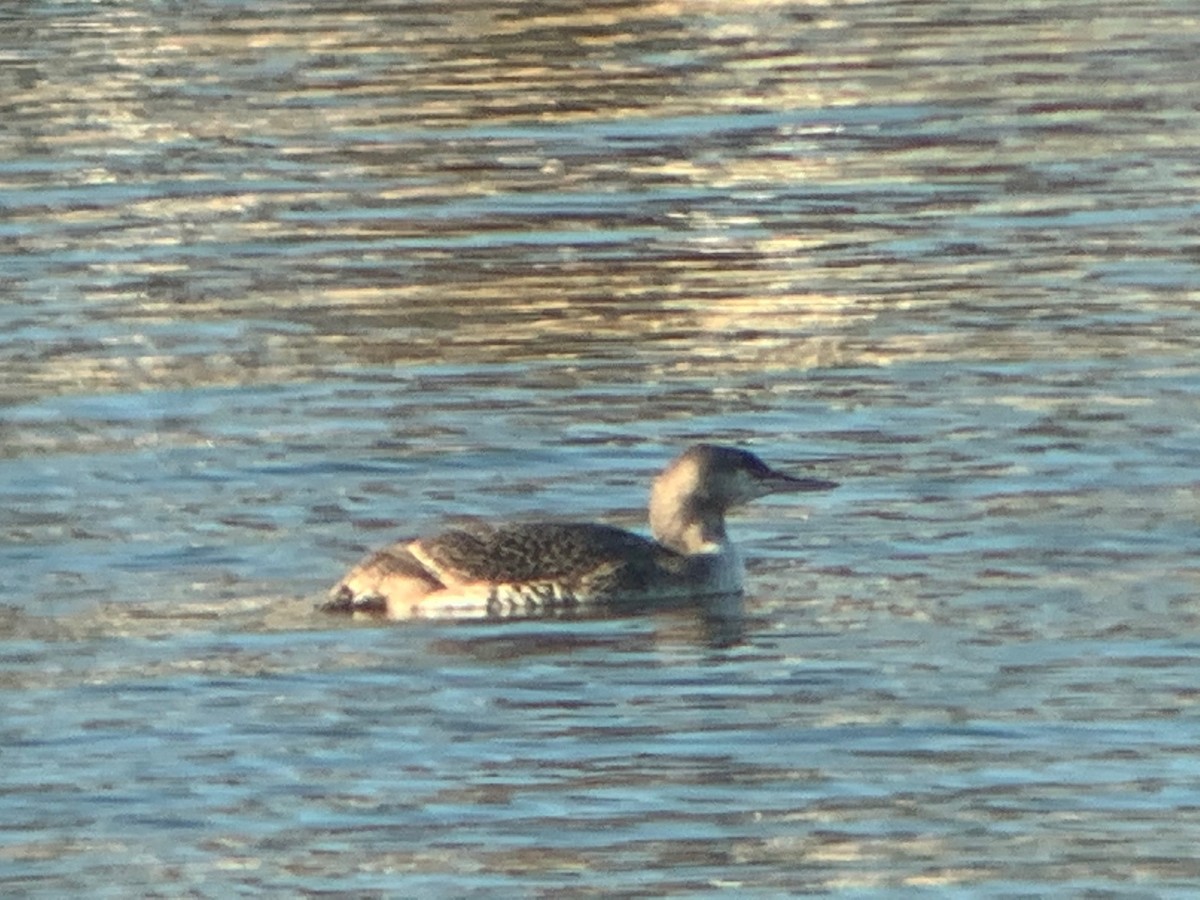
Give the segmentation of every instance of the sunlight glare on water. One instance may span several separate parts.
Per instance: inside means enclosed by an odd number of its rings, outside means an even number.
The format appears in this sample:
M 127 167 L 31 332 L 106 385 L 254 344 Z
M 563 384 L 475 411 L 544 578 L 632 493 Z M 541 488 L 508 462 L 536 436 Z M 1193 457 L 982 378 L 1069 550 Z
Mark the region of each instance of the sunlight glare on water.
M 37 897 L 346 893 L 353 896 L 899 895 L 919 888 L 974 895 L 1192 896 L 1200 877 L 1200 768 L 1197 764 L 1200 313 L 1197 15 L 1188 2 L 672 3 L 86 3 L 40 0 L 1 12 L 0 278 L 0 604 L 0 894 Z M 605 621 L 392 626 L 330 618 L 313 607 L 366 550 L 468 516 L 597 520 L 643 530 L 648 480 L 682 447 L 699 440 L 749 446 L 775 466 L 841 482 L 835 493 L 766 498 L 730 522 L 750 570 L 743 605 Z

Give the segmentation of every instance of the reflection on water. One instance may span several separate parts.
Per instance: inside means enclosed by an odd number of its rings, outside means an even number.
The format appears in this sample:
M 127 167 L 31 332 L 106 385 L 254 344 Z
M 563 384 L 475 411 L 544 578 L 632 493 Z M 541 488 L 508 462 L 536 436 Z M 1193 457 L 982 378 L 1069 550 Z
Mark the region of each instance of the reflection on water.
M 1176 2 L 927 3 L 301 3 L 84 4 L 39 0 L 0 13 L 0 254 L 0 503 L 1 893 L 51 897 L 113 885 L 124 893 L 336 892 L 388 896 L 889 892 L 927 886 L 983 893 L 1109 892 L 1188 896 L 1197 878 L 1196 649 L 1200 633 L 1196 403 L 1200 353 L 1195 12 Z M 781 496 L 730 523 L 750 562 L 746 608 L 555 625 L 368 628 L 316 615 L 313 602 L 364 549 L 468 515 L 514 518 L 560 514 L 642 528 L 648 480 L 681 445 L 699 439 L 749 444 L 780 465 L 837 479 L 844 486 L 813 510 Z

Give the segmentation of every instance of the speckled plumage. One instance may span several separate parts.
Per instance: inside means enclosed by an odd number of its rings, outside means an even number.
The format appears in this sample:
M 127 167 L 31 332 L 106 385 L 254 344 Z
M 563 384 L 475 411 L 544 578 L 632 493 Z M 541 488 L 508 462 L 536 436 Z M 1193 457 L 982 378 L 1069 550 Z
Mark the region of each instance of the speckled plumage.
M 683 559 L 681 555 L 628 531 L 604 525 L 580 523 L 528 523 L 476 530 L 452 530 L 420 543 L 427 556 L 441 568 L 461 573 L 475 580 L 505 583 L 521 583 L 537 580 L 561 580 L 568 583 L 584 581 L 602 571 L 613 570 L 612 584 L 635 589 L 648 586 L 658 568 L 679 569 Z
M 741 592 L 740 559 L 725 535 L 723 517 L 726 508 L 775 490 L 815 490 L 833 487 L 833 483 L 795 478 L 772 470 L 753 455 L 736 449 L 699 445 L 682 454 L 656 479 L 650 504 L 654 541 L 609 525 L 547 522 L 491 526 L 477 524 L 386 547 L 366 557 L 336 585 L 326 610 L 382 614 L 394 619 L 556 617 L 651 608 L 656 601 L 692 595 Z
M 519 523 L 492 528 L 480 526 L 450 530 L 433 537 L 389 546 L 369 556 L 343 579 L 342 585 L 349 587 L 334 604 L 350 602 L 359 611 L 384 612 L 369 601 L 373 591 L 356 591 L 352 586 L 362 576 L 384 584 L 395 578 L 416 580 L 431 593 L 468 585 L 488 585 L 488 591 L 478 591 L 479 614 L 488 617 L 565 615 L 599 604 L 620 605 L 624 600 L 667 591 L 671 577 L 680 575 L 688 565 L 688 557 L 633 533 L 609 526 L 583 523 Z

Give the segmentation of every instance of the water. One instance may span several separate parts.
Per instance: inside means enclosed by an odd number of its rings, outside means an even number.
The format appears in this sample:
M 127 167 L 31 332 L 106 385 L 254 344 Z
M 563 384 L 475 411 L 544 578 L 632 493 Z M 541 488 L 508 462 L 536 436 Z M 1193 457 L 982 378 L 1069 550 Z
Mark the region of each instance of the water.
M 225 896 L 254 893 L 417 897 L 846 894 L 1191 896 L 1200 880 L 1200 766 L 1197 762 L 1200 327 L 1198 25 L 1191 3 L 664 4 L 28 3 L 1 14 L 0 248 L 0 691 L 0 893 L 16 896 Z M 647 479 L 681 446 L 697 438 L 749 445 L 775 465 L 841 481 L 831 495 L 765 499 L 732 523 L 751 565 L 743 607 L 600 622 L 381 627 L 321 617 L 312 605 L 363 551 L 465 514 L 518 518 L 558 513 L 641 528 Z

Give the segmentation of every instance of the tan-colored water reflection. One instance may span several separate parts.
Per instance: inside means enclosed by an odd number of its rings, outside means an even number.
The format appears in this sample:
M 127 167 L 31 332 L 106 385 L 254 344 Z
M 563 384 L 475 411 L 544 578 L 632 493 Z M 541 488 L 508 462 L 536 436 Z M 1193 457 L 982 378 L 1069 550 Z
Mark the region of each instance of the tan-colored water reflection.
M 129 325 L 129 345 L 97 353 L 80 346 L 16 361 L 8 396 L 272 379 L 292 365 L 350 358 L 399 364 L 672 353 L 683 343 L 710 373 L 751 368 L 875 365 L 893 359 L 952 359 L 981 347 L 913 328 L 870 343 L 853 338 L 855 327 L 881 314 L 1002 300 L 1016 319 L 1046 308 L 1048 283 L 1084 278 L 1126 241 L 1119 217 L 1075 232 L 1071 253 L 1048 271 L 1036 260 L 1057 243 L 1055 226 L 1020 223 L 1145 205 L 1135 173 L 1150 156 L 1180 159 L 1197 125 L 1185 112 L 1192 79 L 1180 40 L 1156 42 L 1179 9 L 1062 3 L 1016 17 L 1002 4 L 901 16 L 876 4 L 774 3 L 743 5 L 614 4 L 528 13 L 478 5 L 435 11 L 374 4 L 316 10 L 300 4 L 270 17 L 243 11 L 161 20 L 147 10 L 113 10 L 46 26 L 69 32 L 74 54 L 54 61 L 29 52 L 10 99 L 21 142 L 36 141 L 65 163 L 51 201 L 32 194 L 10 207 L 14 249 L 73 279 L 90 317 Z M 182 367 L 138 329 L 144 323 L 231 320 L 259 309 L 308 331 L 274 336 L 244 358 L 212 366 L 199 352 Z M 1090 356 L 1097 348 L 1015 326 L 984 352 Z M 1166 253 L 1185 236 L 1162 220 L 1153 252 Z M 917 254 L 891 248 L 899 238 L 920 244 Z M 15 172 L 10 187 L 42 177 Z

